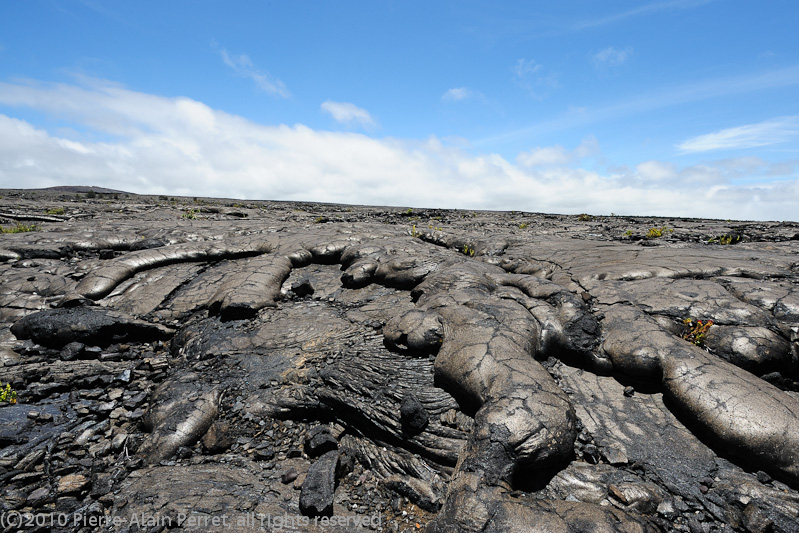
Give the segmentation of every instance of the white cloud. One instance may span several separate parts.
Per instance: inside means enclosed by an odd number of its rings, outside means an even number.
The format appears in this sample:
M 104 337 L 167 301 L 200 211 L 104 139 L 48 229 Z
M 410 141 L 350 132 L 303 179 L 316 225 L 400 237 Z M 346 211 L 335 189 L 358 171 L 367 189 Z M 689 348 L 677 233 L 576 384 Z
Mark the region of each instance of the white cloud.
M 790 176 L 797 173 L 797 163 L 779 163 L 774 165 L 769 168 L 768 173 L 769 176 Z
M 452 88 L 445 92 L 442 96 L 442 100 L 448 102 L 453 102 L 465 100 L 470 98 L 474 96 L 475 92 L 469 88 L 463 87 L 458 88 Z
M 597 139 L 592 135 L 585 138 L 575 149 L 568 151 L 562 146 L 558 145 L 546 147 L 537 147 L 529 151 L 522 152 L 518 155 L 516 160 L 519 165 L 530 168 L 537 167 L 547 167 L 566 166 L 579 160 L 599 154 L 599 145 Z
M 239 55 L 230 55 L 225 48 L 220 48 L 219 52 L 224 63 L 235 71 L 237 75 L 253 80 L 260 89 L 269 94 L 285 98 L 289 98 L 291 95 L 284 83 L 279 79 L 271 75 L 269 72 L 258 69 L 247 55 L 243 54 Z
M 625 47 L 624 49 L 620 49 L 610 46 L 598 52 L 592 56 L 592 60 L 596 68 L 621 66 L 631 58 L 634 52 L 632 47 Z
M 688 139 L 676 146 L 683 152 L 702 152 L 716 150 L 731 150 L 751 148 L 783 143 L 799 137 L 799 115 L 774 118 L 763 122 L 730 128 Z
M 648 182 L 664 182 L 668 180 L 673 180 L 676 178 L 677 174 L 674 164 L 657 161 L 648 161 L 640 163 L 636 167 L 637 173 L 641 180 Z
M 554 73 L 546 74 L 543 70 L 543 66 L 534 60 L 521 58 L 517 60 L 516 64 L 512 67 L 513 80 L 516 85 L 525 90 L 532 96 L 538 99 L 542 99 L 547 96 L 551 89 L 560 87 L 558 74 Z
M 517 162 L 521 165 L 527 167 L 566 166 L 570 160 L 568 152 L 560 145 L 548 147 L 537 147 L 529 151 L 520 153 L 517 157 Z
M 328 100 L 321 104 L 322 110 L 328 113 L 338 122 L 344 124 L 351 124 L 355 123 L 367 128 L 374 127 L 376 123 L 369 113 L 364 109 L 358 107 L 351 103 L 345 102 L 335 102 Z
M 799 208 L 799 178 L 796 173 L 768 182 L 769 165 L 749 160 L 727 160 L 678 169 L 667 162 L 644 162 L 633 170 L 621 168 L 611 175 L 578 167 L 579 158 L 598 155 L 598 142 L 590 136 L 574 149 L 544 146 L 520 155 L 515 164 L 496 154 L 476 153 L 472 149 L 449 145 L 436 138 L 414 140 L 370 137 L 362 134 L 314 130 L 302 125 L 263 125 L 212 108 L 190 98 L 170 98 L 128 90 L 112 84 L 95 83 L 87 86 L 0 83 L 0 106 L 25 107 L 70 121 L 84 135 L 70 135 L 69 140 L 27 121 L 0 114 L 0 187 L 44 187 L 62 184 L 96 185 L 140 193 L 473 209 L 495 209 L 561 213 L 623 214 L 768 219 L 795 219 Z M 742 178 L 763 180 L 754 186 L 731 183 Z

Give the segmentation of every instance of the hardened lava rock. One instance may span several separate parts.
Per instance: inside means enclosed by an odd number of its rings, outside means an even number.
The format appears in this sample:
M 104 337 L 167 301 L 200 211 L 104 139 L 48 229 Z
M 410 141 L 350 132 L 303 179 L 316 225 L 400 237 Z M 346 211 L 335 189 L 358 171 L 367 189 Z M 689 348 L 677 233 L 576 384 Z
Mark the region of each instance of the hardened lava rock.
M 38 231 L 4 235 L 0 247 L 0 385 L 16 392 L 16 403 L 0 404 L 0 512 L 77 514 L 106 531 L 203 529 L 224 517 L 240 531 L 302 530 L 306 531 L 555 532 L 794 532 L 799 519 L 799 280 L 796 223 L 725 223 L 716 221 L 385 208 L 268 202 L 229 203 L 208 199 L 177 199 L 178 206 L 131 194 L 97 199 L 60 191 L 2 192 L 0 210 L 20 219 L 60 206 L 66 215 L 40 223 Z M 674 229 L 655 239 L 642 237 L 663 226 Z M 72 523 L 64 531 L 84 531 L 87 523 Z M 703 332 L 690 331 L 700 321 L 713 324 Z M 728 245 L 718 235 L 741 235 Z

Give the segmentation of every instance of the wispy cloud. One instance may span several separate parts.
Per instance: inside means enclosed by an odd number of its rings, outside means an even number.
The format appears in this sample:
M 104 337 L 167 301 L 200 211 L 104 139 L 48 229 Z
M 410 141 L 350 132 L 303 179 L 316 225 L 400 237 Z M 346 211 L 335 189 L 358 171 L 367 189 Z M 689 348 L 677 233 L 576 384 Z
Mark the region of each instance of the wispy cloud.
M 275 77 L 268 72 L 260 69 L 255 66 L 249 56 L 244 54 L 236 55 L 232 55 L 224 48 L 219 48 L 217 44 L 212 42 L 212 46 L 217 49 L 224 63 L 232 69 L 238 75 L 242 77 L 248 78 L 255 82 L 258 88 L 271 95 L 277 96 L 288 99 L 291 95 L 286 86 L 281 80 Z
M 630 96 L 622 100 L 592 107 L 583 106 L 574 108 L 553 118 L 525 127 L 474 141 L 476 146 L 485 146 L 517 137 L 560 131 L 603 121 L 664 108 L 676 105 L 693 102 L 724 96 L 799 85 L 799 65 L 785 68 L 732 77 L 714 78 L 663 88 L 658 91 Z
M 779 168 L 749 157 L 678 168 L 668 162 L 644 162 L 635 168 L 608 173 L 580 168 L 578 158 L 598 155 L 598 141 L 589 137 L 574 149 L 545 145 L 519 155 L 516 164 L 498 155 L 450 145 L 437 138 L 419 139 L 378 138 L 351 132 L 318 131 L 302 125 L 260 124 L 215 109 L 190 98 L 171 98 L 134 91 L 95 80 L 88 86 L 35 83 L 0 83 L 0 105 L 33 109 L 44 115 L 65 118 L 81 133 L 63 139 L 57 131 L 0 113 L 0 187 L 44 187 L 62 184 L 91 184 L 140 193 L 453 208 L 519 210 L 560 213 L 621 213 L 625 214 L 795 220 L 799 209 L 799 169 L 786 165 Z M 779 171 L 779 180 L 768 176 Z M 696 179 L 705 185 L 697 190 Z M 741 184 L 756 179 L 758 184 Z
M 774 118 L 763 122 L 729 128 L 685 140 L 677 146 L 682 152 L 703 152 L 717 150 L 733 150 L 759 147 L 782 143 L 799 138 L 799 116 L 795 115 Z
M 454 102 L 466 100 L 474 97 L 477 93 L 471 89 L 466 87 L 461 87 L 457 88 L 452 88 L 446 91 L 441 97 L 443 101 L 448 102 Z
M 627 47 L 620 49 L 610 46 L 592 55 L 592 61 L 596 68 L 613 67 L 620 66 L 627 62 L 632 57 L 634 52 L 632 47 Z
M 358 107 L 351 103 L 345 102 L 336 102 L 328 100 L 321 104 L 321 109 L 332 116 L 337 122 L 350 125 L 355 124 L 369 128 L 376 126 L 376 122 L 366 110 Z
M 517 60 L 516 64 L 512 68 L 513 80 L 516 85 L 525 90 L 532 96 L 538 99 L 542 99 L 547 96 L 550 90 L 560 87 L 557 73 L 546 73 L 542 65 L 531 59 L 526 59 L 522 58 Z
M 694 8 L 711 2 L 715 0 L 671 0 L 667 1 L 655 2 L 648 3 L 626 11 L 592 19 L 588 19 L 580 21 L 574 25 L 572 29 L 577 30 L 592 28 L 609 24 L 633 17 L 669 10 L 686 9 Z

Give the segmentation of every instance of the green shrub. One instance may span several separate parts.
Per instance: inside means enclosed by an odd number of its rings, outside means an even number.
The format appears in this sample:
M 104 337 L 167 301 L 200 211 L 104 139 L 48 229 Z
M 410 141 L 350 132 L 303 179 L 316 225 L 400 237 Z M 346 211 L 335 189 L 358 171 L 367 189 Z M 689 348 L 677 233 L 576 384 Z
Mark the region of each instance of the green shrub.
M 654 239 L 662 237 L 666 234 L 675 231 L 672 229 L 665 226 L 661 228 L 650 228 L 646 236 L 647 239 Z
M 0 226 L 0 231 L 5 234 L 29 232 L 36 231 L 40 228 L 34 224 L 26 225 L 19 222 L 16 225 L 10 228 L 7 228 Z
M 63 215 L 65 214 L 65 210 L 60 207 L 56 207 L 58 208 L 52 208 L 46 211 L 46 214 L 51 215 Z
M 16 404 L 17 400 L 17 392 L 12 389 L 10 382 L 4 387 L 0 388 L 0 402 L 7 402 L 11 404 Z
M 740 243 L 743 239 L 741 235 L 737 234 L 725 234 L 717 237 L 713 237 L 708 240 L 708 243 L 714 244 L 727 245 L 732 245 Z

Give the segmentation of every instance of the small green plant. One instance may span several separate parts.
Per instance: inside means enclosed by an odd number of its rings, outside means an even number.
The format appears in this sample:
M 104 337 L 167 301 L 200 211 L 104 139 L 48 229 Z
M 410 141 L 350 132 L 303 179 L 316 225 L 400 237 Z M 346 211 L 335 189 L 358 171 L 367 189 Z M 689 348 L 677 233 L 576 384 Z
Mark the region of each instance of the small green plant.
M 97 193 L 93 190 L 89 190 L 86 194 L 86 198 L 89 199 L 94 199 L 97 197 Z
M 412 208 L 408 208 L 405 212 L 406 215 L 411 215 L 413 213 L 413 209 Z
M 475 254 L 475 249 L 471 246 L 467 244 L 463 246 L 462 252 L 463 254 L 468 256 L 472 258 Z
M 593 218 L 592 216 L 585 213 L 583 213 L 578 216 L 578 220 L 584 222 L 590 221 L 594 219 Z
M 519 229 L 526 229 L 528 226 L 528 224 L 526 223 L 522 223 L 519 225 Z
M 181 218 L 192 220 L 196 219 L 197 217 L 197 213 L 199 213 L 199 209 L 187 209 L 186 212 L 181 215 Z
M 717 237 L 713 237 L 708 240 L 708 243 L 714 244 L 727 245 L 731 245 L 741 243 L 742 239 L 741 235 L 737 234 L 726 234 Z
M 0 227 L 1 232 L 5 234 L 20 233 L 37 231 L 39 228 L 34 224 L 28 225 L 18 222 L 16 225 L 10 228 Z
M 685 328 L 682 334 L 682 338 L 700 347 L 704 347 L 706 336 L 710 327 L 714 325 L 713 320 L 698 320 L 691 318 L 687 318 L 682 321 Z
M 410 233 L 413 238 L 421 238 L 421 233 L 416 230 L 416 224 L 412 225 L 411 231 Z
M 630 237 L 632 236 L 632 230 L 627 230 L 624 234 L 625 236 Z
M 320 216 L 315 219 L 314 223 L 317 224 L 328 222 L 328 220 L 327 218 L 323 216 Z
M 64 208 L 58 207 L 56 208 L 52 208 L 46 211 L 46 214 L 51 215 L 62 215 L 66 214 Z
M 674 230 L 665 226 L 661 228 L 650 228 L 646 236 L 647 239 L 655 239 L 660 238 L 669 233 L 673 232 Z
M 11 404 L 16 404 L 17 400 L 17 392 L 12 389 L 10 382 L 4 387 L 0 389 L 0 402 L 7 402 Z

